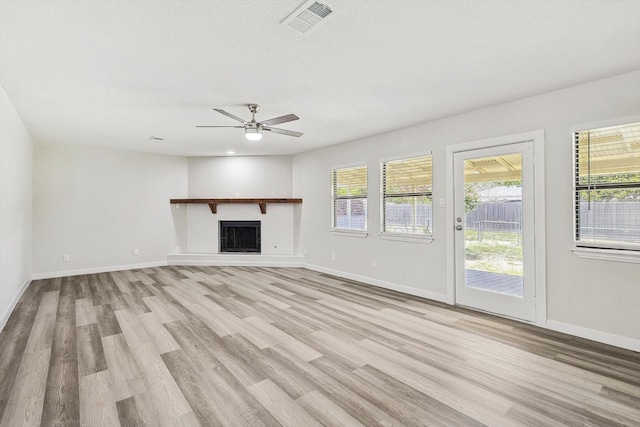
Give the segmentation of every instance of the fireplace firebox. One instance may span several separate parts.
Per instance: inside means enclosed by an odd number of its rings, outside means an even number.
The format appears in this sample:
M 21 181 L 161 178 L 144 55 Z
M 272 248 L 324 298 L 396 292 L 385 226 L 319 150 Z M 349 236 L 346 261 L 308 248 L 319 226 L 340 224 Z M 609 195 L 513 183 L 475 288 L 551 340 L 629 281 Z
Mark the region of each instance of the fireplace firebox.
M 220 252 L 225 253 L 231 252 L 234 253 L 261 253 L 261 221 L 219 221 L 219 230 Z

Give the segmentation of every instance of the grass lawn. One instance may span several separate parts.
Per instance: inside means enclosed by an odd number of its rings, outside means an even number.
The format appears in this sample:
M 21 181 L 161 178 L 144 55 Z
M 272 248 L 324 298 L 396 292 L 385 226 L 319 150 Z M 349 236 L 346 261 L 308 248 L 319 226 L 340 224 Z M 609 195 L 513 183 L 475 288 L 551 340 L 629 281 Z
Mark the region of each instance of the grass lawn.
M 482 242 L 478 238 L 478 232 L 475 230 L 465 230 L 465 237 L 466 241 L 465 248 L 465 268 L 483 271 L 515 275 L 522 276 L 522 248 L 520 235 L 516 233 L 502 232 L 494 232 L 482 231 Z

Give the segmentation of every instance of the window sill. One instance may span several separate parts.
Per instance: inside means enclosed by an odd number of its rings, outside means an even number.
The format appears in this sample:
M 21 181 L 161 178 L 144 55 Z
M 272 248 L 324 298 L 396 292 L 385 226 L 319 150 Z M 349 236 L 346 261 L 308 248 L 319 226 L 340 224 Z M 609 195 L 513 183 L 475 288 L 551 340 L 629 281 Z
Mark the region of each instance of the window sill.
M 595 259 L 621 262 L 640 263 L 640 252 L 627 250 L 607 249 L 603 249 L 579 247 L 575 247 L 571 250 L 575 255 L 581 258 L 591 259 Z
M 331 234 L 333 235 L 347 237 L 366 238 L 368 235 L 368 231 L 364 230 L 360 230 L 338 229 L 330 229 Z
M 430 244 L 434 239 L 432 235 L 417 235 L 394 233 L 380 233 L 379 235 L 381 239 L 387 240 L 402 241 L 423 244 Z

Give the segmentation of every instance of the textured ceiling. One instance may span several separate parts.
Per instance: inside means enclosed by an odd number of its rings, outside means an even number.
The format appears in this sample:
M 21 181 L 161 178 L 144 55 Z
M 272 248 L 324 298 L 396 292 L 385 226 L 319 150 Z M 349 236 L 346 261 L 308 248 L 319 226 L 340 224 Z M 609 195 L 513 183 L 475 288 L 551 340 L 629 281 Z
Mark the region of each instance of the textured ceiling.
M 640 69 L 640 0 L 541 1 L 335 0 L 327 2 L 335 14 L 307 36 L 280 24 L 290 13 L 303 4 L 303 0 L 137 1 L 0 1 L 0 81 L 35 141 L 81 144 L 191 156 L 223 155 L 230 149 L 241 155 L 291 154 L 401 128 L 405 126 L 614 75 Z M 234 121 L 211 110 L 215 107 L 249 119 L 248 102 L 261 104 L 258 120 L 295 112 L 301 120 L 276 126 L 305 133 L 300 139 L 267 133 L 260 143 L 245 142 L 241 129 L 196 129 L 194 125 L 234 125 Z M 148 141 L 152 134 L 168 138 L 163 143 Z

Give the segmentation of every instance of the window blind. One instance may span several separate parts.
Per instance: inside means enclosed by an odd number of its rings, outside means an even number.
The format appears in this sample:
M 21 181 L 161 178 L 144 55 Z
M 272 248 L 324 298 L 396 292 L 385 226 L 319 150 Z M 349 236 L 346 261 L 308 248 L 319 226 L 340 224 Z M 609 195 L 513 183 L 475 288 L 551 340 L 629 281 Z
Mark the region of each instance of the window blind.
M 386 233 L 400 233 L 420 235 L 430 235 L 432 230 L 432 155 L 421 156 L 391 161 L 381 163 L 381 191 L 382 195 L 381 218 L 381 232 Z
M 332 169 L 331 174 L 332 204 L 332 228 L 336 229 L 357 230 L 367 230 L 367 165 L 361 165 L 359 166 Z
M 578 246 L 621 249 L 633 249 L 640 250 L 640 122 L 574 132 L 575 180 L 575 239 Z

